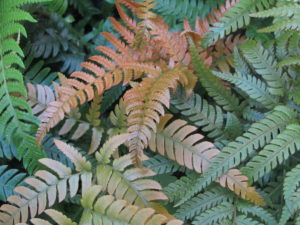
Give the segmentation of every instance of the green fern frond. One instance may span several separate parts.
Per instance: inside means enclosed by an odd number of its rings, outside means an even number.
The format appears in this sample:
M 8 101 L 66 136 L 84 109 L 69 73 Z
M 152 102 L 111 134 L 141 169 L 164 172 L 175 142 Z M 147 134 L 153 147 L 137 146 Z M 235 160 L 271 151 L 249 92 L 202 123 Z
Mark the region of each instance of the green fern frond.
M 49 11 L 52 12 L 57 13 L 61 15 L 63 15 L 66 11 L 68 7 L 68 0 L 52 0 L 52 1 L 48 6 Z
M 278 166 L 280 164 L 284 162 L 289 156 L 293 154 L 298 150 L 300 150 L 300 124 L 292 124 L 287 126 L 285 130 L 276 137 L 267 145 L 255 156 L 247 163 L 245 167 L 240 170 L 251 179 L 255 181 L 262 176 Z
M 185 172 L 184 171 L 187 169 L 184 167 L 179 165 L 175 162 L 168 159 L 160 155 L 154 155 L 156 156 L 149 157 L 149 159 L 143 162 L 143 165 L 147 168 L 151 169 L 153 171 L 157 174 L 162 174 L 173 173 L 179 171 Z
M 215 158 L 203 175 L 202 181 L 198 185 L 198 191 L 205 187 L 213 181 L 231 168 L 237 166 L 251 154 L 261 147 L 265 146 L 285 128 L 287 124 L 291 123 L 296 117 L 296 113 L 291 109 L 287 107 L 283 106 L 276 106 L 272 113 L 268 114 L 265 118 L 258 122 L 253 124 L 242 136 L 238 137 L 235 141 L 231 142 L 226 146 L 222 150 Z
M 0 166 L 0 200 L 2 201 L 6 201 L 8 197 L 16 193 L 12 190 L 15 190 L 13 189 L 21 183 L 26 176 L 26 174 L 24 173 L 18 173 L 18 170 L 16 169 L 12 169 L 6 170 L 8 166 L 6 165 L 2 165 L 4 166 Z
M 290 4 L 288 5 L 283 6 L 279 7 L 276 7 L 266 10 L 256 13 L 250 15 L 250 16 L 259 18 L 274 17 L 279 17 L 283 16 L 288 17 L 294 16 L 295 14 L 299 14 L 300 10 L 300 6 L 296 4 Z
M 267 225 L 273 225 L 277 224 L 277 222 L 273 215 L 265 209 L 261 207 L 257 206 L 245 201 L 239 201 L 237 205 L 237 209 L 240 213 L 241 212 L 246 215 L 250 215 L 260 219 L 262 221 Z
M 226 129 L 230 127 L 230 131 L 239 131 L 239 121 L 232 113 L 227 113 L 227 120 L 225 120 L 222 109 L 218 106 L 214 106 L 208 103 L 204 98 L 197 94 L 193 94 L 188 100 L 185 98 L 185 94 L 180 92 L 180 93 L 176 94 L 171 102 L 174 107 L 183 115 L 195 126 L 201 127 L 201 130 L 208 133 L 207 135 L 209 138 L 228 139 L 230 138 L 230 132 L 225 132 Z M 236 122 L 230 123 L 230 119 L 237 121 L 237 126 L 232 129 L 232 125 Z
M 264 114 L 254 109 L 253 109 L 249 106 L 248 108 L 247 106 L 243 112 L 243 118 L 249 121 L 254 122 L 258 122 L 258 121 L 263 119 L 265 116 Z
M 256 72 L 266 81 L 268 90 L 272 95 L 281 96 L 284 94 L 286 74 L 282 69 L 277 67 L 277 62 L 275 58 L 271 54 L 271 53 L 260 44 L 255 41 L 249 41 L 240 47 L 244 56 L 248 62 L 252 65 Z
M 258 30 L 258 32 L 271 32 L 288 31 L 299 31 L 300 29 L 300 19 L 288 19 L 284 20 L 268 27 Z
M 275 98 L 277 97 L 271 95 L 263 81 L 249 74 L 247 75 L 242 75 L 239 73 L 232 75 L 222 73 L 214 71 L 214 75 L 235 85 L 243 91 L 248 94 L 250 98 L 259 102 L 266 106 L 267 108 L 271 108 L 278 104 L 278 98 Z
M 195 20 L 197 16 L 201 18 L 205 17 L 209 13 L 215 8 L 219 7 L 221 4 L 225 2 L 225 0 L 217 0 L 213 1 L 199 0 L 201 1 L 193 0 L 184 0 L 186 1 L 178 0 L 155 0 L 156 5 L 153 10 L 160 15 L 164 17 L 165 21 L 170 25 L 175 25 L 177 21 L 181 21 L 182 22 L 184 18 L 186 18 L 191 21 Z
M 223 202 L 227 202 L 232 203 L 233 201 L 233 197 L 234 197 L 233 193 L 229 191 L 224 188 L 218 187 L 213 187 L 209 189 L 209 190 L 194 197 L 189 201 L 188 201 L 180 206 L 176 211 L 175 216 L 180 219 L 185 221 L 192 218 L 197 215 L 199 215 L 205 211 L 214 207 L 222 203 Z
M 124 92 L 126 89 L 126 85 L 124 86 L 120 84 L 113 87 L 104 93 L 101 110 L 101 113 L 103 113 L 107 111 L 120 97 Z
M 231 8 L 226 12 L 224 17 L 220 19 L 220 22 L 214 24 L 210 32 L 206 36 L 203 43 L 204 46 L 208 46 L 212 44 L 224 36 L 236 31 L 236 30 L 245 26 L 250 23 L 250 18 L 249 14 L 258 11 L 262 10 L 269 7 L 274 1 L 272 0 L 240 0 Z
M 291 66 L 300 65 L 300 56 L 295 56 L 291 57 L 288 57 L 281 61 L 277 64 L 278 67 Z
M 14 144 L 12 143 L 8 144 L 3 135 L 2 137 L 1 135 L 0 140 L 0 158 L 3 158 L 11 160 L 13 158 L 17 158 L 17 150 Z
M 265 225 L 257 221 L 252 218 L 250 218 L 244 215 L 240 215 L 236 217 L 235 222 L 236 225 Z
M 26 36 L 25 28 L 18 22 L 23 21 L 36 22 L 28 12 L 17 8 L 25 4 L 39 2 L 48 2 L 48 0 L 19 1 L 1 0 L 0 15 L 0 84 L 0 113 L 2 120 L 0 127 L 0 135 L 4 135 L 8 143 L 15 143 L 18 149 L 18 157 L 23 158 L 24 166 L 32 173 L 38 165 L 38 159 L 44 157 L 43 153 L 38 151 L 35 143 L 35 139 L 32 135 L 35 131 L 38 120 L 33 115 L 30 107 L 25 100 L 27 96 L 26 90 L 23 81 L 23 76 L 19 70 L 14 67 L 17 65 L 24 67 L 21 57 L 24 55 L 17 42 L 14 40 L 13 35 L 20 33 Z
M 223 202 L 217 206 L 207 210 L 198 216 L 197 215 L 193 221 L 193 225 L 213 225 L 225 219 L 232 219 L 233 215 L 234 207 L 232 203 L 227 202 Z
M 300 164 L 299 164 L 289 172 L 286 175 L 286 177 L 284 181 L 284 188 L 283 186 L 284 193 L 284 197 L 286 202 L 289 202 L 292 198 L 293 195 L 296 191 L 299 186 L 300 181 L 299 176 L 300 178 Z
M 220 79 L 216 78 L 212 73 L 204 64 L 201 60 L 197 51 L 194 45 L 195 44 L 189 43 L 191 44 L 190 51 L 192 56 L 192 60 L 194 68 L 201 84 L 206 90 L 208 93 L 208 95 L 212 97 L 216 102 L 216 103 L 224 108 L 224 110 L 229 111 L 235 112 L 238 116 L 240 114 L 241 110 L 241 106 L 237 97 L 222 84 Z
M 186 176 L 184 176 L 174 182 L 169 184 L 169 185 L 164 188 L 164 193 L 167 195 L 169 202 L 174 202 L 180 200 L 186 195 L 186 191 L 190 189 L 194 184 L 195 180 L 199 179 L 200 175 L 195 173 L 191 173 Z M 188 196 L 192 196 L 196 193 L 193 193 Z

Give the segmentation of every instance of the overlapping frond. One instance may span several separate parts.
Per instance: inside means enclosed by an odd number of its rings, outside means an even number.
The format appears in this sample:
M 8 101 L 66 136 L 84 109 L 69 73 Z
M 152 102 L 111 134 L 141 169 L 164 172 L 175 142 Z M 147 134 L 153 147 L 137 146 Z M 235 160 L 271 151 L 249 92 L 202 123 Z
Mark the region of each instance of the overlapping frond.
M 283 106 L 276 106 L 272 113 L 268 114 L 265 118 L 258 122 L 251 125 L 247 132 L 245 132 L 242 136 L 238 137 L 235 141 L 228 143 L 216 157 L 210 165 L 210 166 L 206 172 L 200 186 L 207 186 L 213 180 L 220 176 L 231 168 L 237 166 L 251 154 L 256 150 L 266 145 L 267 144 L 282 131 L 285 129 L 286 125 L 290 123 L 294 120 L 296 116 L 295 112 L 291 109 L 287 107 Z
M 286 127 L 286 129 L 275 138 L 267 145 L 255 156 L 248 162 L 244 168 L 242 168 L 242 172 L 246 175 L 251 179 L 255 181 L 265 174 L 269 172 L 276 167 L 284 162 L 289 156 L 294 155 L 296 151 L 300 150 L 300 124 L 291 124 Z
M 214 159 L 220 152 L 211 142 L 203 141 L 204 136 L 194 133 L 197 129 L 196 127 L 188 125 L 186 121 L 180 120 L 176 120 L 170 123 L 169 120 L 173 117 L 168 114 L 162 117 L 156 133 L 153 133 L 149 144 L 151 150 L 167 157 L 172 160 L 176 161 L 180 165 L 184 166 L 199 173 L 204 173 L 213 161 Z M 253 187 L 249 187 L 247 177 L 242 175 L 239 170 L 233 169 L 222 175 L 220 179 L 217 180 L 222 187 L 227 187 L 238 195 L 257 204 L 264 204 L 263 200 Z M 187 192 L 186 197 L 180 201 L 184 202 L 188 197 L 193 195 L 198 192 L 197 180 L 191 181 L 195 183 L 188 190 L 184 190 L 181 192 Z
M 143 81 L 136 87 L 126 92 L 124 99 L 128 116 L 128 130 L 130 134 L 129 139 L 129 149 L 133 156 L 133 160 L 140 166 L 139 158 L 141 158 L 142 151 L 148 144 L 148 142 L 151 137 L 151 132 L 156 130 L 156 124 L 160 121 L 159 117 L 165 113 L 164 107 L 169 108 L 170 100 L 170 88 L 175 89 L 179 81 L 186 78 L 184 68 L 176 68 L 165 71 L 161 71 L 160 69 L 153 70 L 151 76 L 143 79 Z M 187 80 L 183 80 L 183 84 L 185 84 Z
M 156 224 L 159 225 L 165 224 L 166 225 L 183 225 L 182 221 L 176 220 L 169 220 L 166 216 L 159 214 L 155 214 L 155 210 L 151 208 L 140 208 L 136 206 L 130 204 L 124 200 L 116 200 L 114 196 L 110 195 L 106 195 L 99 197 L 98 196 L 101 190 L 101 186 L 93 186 L 85 192 L 82 198 L 81 203 L 85 210 L 84 211 L 81 219 L 80 224 L 89 224 L 93 225 L 100 224 L 106 225 L 113 224 L 136 225 Z
M 135 73 L 131 70 L 123 69 L 119 67 L 119 63 L 124 63 L 121 55 L 113 50 L 103 46 L 96 49 L 103 51 L 102 52 L 112 58 L 113 61 L 103 56 L 94 56 L 90 57 L 91 62 L 85 62 L 80 65 L 95 75 L 84 72 L 78 71 L 71 74 L 71 78 L 64 80 L 63 85 L 58 87 L 58 92 L 60 93 L 61 97 L 55 101 L 51 102 L 42 116 L 42 123 L 39 128 L 37 134 L 37 142 L 40 143 L 50 128 L 54 127 L 58 122 L 64 119 L 66 113 L 70 113 L 71 108 L 75 108 L 79 105 L 91 100 L 96 96 L 102 95 L 104 91 L 122 82 L 126 85 L 130 80 L 139 78 L 142 74 Z M 115 45 L 117 49 L 127 56 L 129 61 L 130 56 L 127 47 L 113 35 L 106 33 L 102 33 L 106 38 Z M 96 64 L 102 65 L 105 68 L 102 68 Z M 109 72 L 105 71 L 109 69 Z
M 240 47 L 243 54 L 246 59 L 253 67 L 258 74 L 266 81 L 269 92 L 274 95 L 279 96 L 283 96 L 285 86 L 286 74 L 282 69 L 277 67 L 277 62 L 274 56 L 266 49 L 259 43 L 255 41 L 249 41 Z
M 217 104 L 221 106 L 227 111 L 232 111 L 237 113 L 238 114 L 240 113 L 241 107 L 239 100 L 233 93 L 224 86 L 220 79 L 219 79 L 213 75 L 211 71 L 207 68 L 201 60 L 196 50 L 195 46 L 191 43 L 190 51 L 191 51 L 192 58 L 193 64 L 196 74 L 198 77 L 201 84 L 206 90 L 211 97 L 215 100 Z
M 273 2 L 273 0 L 240 0 L 235 4 L 225 13 L 224 17 L 220 18 L 218 22 L 214 24 L 214 25 L 207 34 L 203 43 L 203 45 L 208 46 L 212 44 L 224 36 L 236 31 L 236 30 L 245 26 L 250 23 L 250 18 L 249 14 L 269 7 Z
M 241 130 L 240 123 L 234 114 L 230 113 L 226 115 L 227 119 L 225 121 L 224 115 L 222 110 L 219 106 L 215 106 L 208 103 L 206 99 L 195 93 L 188 99 L 184 96 L 184 93 L 180 92 L 174 96 L 171 102 L 180 112 L 183 115 L 194 125 L 201 128 L 202 131 L 207 132 L 207 136 L 210 138 L 221 139 L 227 139 L 231 138 L 232 130 L 237 131 L 234 133 L 239 133 Z
M 212 208 L 218 205 L 223 202 L 233 202 L 233 194 L 225 189 L 225 188 L 218 187 L 214 187 L 209 190 L 196 196 L 189 201 L 179 206 L 176 212 L 175 216 L 176 216 L 180 219 L 185 220 L 193 218 L 195 216 L 200 214 L 204 212 L 208 209 Z
M 39 116 L 47 107 L 49 103 L 56 100 L 56 95 L 52 89 L 48 86 L 47 85 L 43 85 L 37 84 L 27 83 L 26 86 L 28 94 L 28 102 L 32 109 L 33 114 L 39 117 Z
M 129 168 L 133 164 L 131 160 L 130 155 L 126 155 L 114 160 L 112 164 L 113 165 L 109 164 L 111 156 L 118 147 L 120 145 L 127 141 L 128 134 L 122 134 L 114 136 L 107 141 L 96 155 L 97 160 L 101 163 L 96 170 L 97 183 L 101 185 L 104 190 L 113 195 L 118 199 L 123 199 L 132 204 L 136 205 L 140 207 L 151 207 L 151 201 L 158 200 L 165 200 L 166 196 L 161 192 L 162 187 L 159 183 L 148 178 L 155 175 L 153 171 L 147 168 Z
M 300 30 L 299 21 L 300 12 L 300 7 L 298 3 L 290 1 L 282 2 L 279 1 L 275 7 L 270 9 L 259 12 L 251 15 L 251 16 L 260 18 L 273 17 L 278 18 L 279 16 L 282 20 L 274 19 L 273 25 L 263 28 L 258 31 L 263 32 L 268 32 L 287 31 L 291 31 L 295 30 L 298 31 Z
M 60 141 L 56 141 L 58 148 L 75 164 L 77 172 L 72 174 L 72 170 L 59 162 L 54 160 L 45 158 L 40 160 L 41 163 L 52 171 L 52 173 L 45 170 L 40 170 L 36 172 L 34 177 L 30 177 L 25 180 L 26 186 L 17 186 L 14 191 L 20 195 L 18 196 L 10 196 L 7 200 L 9 204 L 2 205 L 0 209 L 0 225 L 12 225 L 21 222 L 26 222 L 29 218 L 33 218 L 37 215 L 42 213 L 45 209 L 52 206 L 56 201 L 61 202 L 66 198 L 67 194 L 71 196 L 75 196 L 79 190 L 81 180 L 81 189 L 83 193 L 91 184 L 91 179 L 92 177 L 90 172 L 91 164 L 75 150 L 75 149 Z
M 278 104 L 278 98 L 276 98 L 276 96 L 271 95 L 267 88 L 265 83 L 263 81 L 256 77 L 250 74 L 246 75 L 243 75 L 239 73 L 233 75 L 216 72 L 214 72 L 214 75 L 235 85 L 243 91 L 248 94 L 250 98 L 261 103 L 266 106 L 266 107 L 271 108 Z

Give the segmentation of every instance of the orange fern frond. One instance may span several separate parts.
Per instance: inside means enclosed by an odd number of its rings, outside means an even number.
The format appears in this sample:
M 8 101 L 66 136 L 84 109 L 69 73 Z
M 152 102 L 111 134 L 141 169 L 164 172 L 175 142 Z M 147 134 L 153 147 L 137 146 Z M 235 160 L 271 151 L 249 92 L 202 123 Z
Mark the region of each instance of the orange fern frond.
M 217 180 L 220 184 L 221 186 L 226 187 L 227 187 L 238 195 L 245 199 L 250 201 L 257 205 L 263 205 L 265 204 L 264 200 L 262 196 L 260 196 L 258 192 L 256 192 L 254 187 L 249 186 L 248 182 L 248 178 L 246 176 L 242 175 L 241 171 L 240 171 L 236 169 L 231 169 Z
M 170 98 L 169 88 L 175 89 L 178 83 L 185 74 L 182 70 L 182 67 L 175 68 L 163 71 L 159 74 L 152 74 L 146 78 L 145 77 L 138 86 L 125 93 L 124 99 L 128 116 L 128 130 L 130 134 L 129 139 L 129 149 L 132 153 L 133 159 L 136 164 L 141 165 L 140 158 L 142 154 L 142 150 L 148 145 L 148 141 L 151 137 L 151 131 L 156 131 L 156 124 L 160 121 L 159 117 L 164 114 L 164 107 L 169 108 Z

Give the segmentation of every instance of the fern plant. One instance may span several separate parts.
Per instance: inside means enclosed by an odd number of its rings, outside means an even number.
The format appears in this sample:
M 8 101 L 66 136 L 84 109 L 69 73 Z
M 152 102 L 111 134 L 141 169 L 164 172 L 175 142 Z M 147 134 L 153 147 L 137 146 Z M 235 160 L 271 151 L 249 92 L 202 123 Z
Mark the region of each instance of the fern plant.
M 213 225 L 254 224 L 299 224 L 299 155 L 300 143 L 299 66 L 296 58 L 300 56 L 300 36 L 297 30 L 287 33 L 281 29 L 271 30 L 269 25 L 290 27 L 290 22 L 298 19 L 298 0 L 266 0 L 188 1 L 142 0 L 115 0 L 115 8 L 120 17 L 106 19 L 108 9 L 112 9 L 112 0 L 101 1 L 101 8 L 96 1 L 58 0 L 36 6 L 26 4 L 44 2 L 36 0 L 21 0 L 13 2 L 1 0 L 1 55 L 3 82 L 0 82 L 0 106 L 0 201 L 0 225 L 51 224 L 67 225 L 100 224 L 161 225 L 202 224 Z M 272 33 L 263 36 L 248 35 L 256 28 Z M 250 17 L 259 17 L 273 16 L 274 20 L 261 21 Z M 22 21 L 32 22 L 31 14 L 40 20 L 34 25 Z M 30 31 L 26 40 L 20 37 L 26 29 Z M 39 122 L 35 143 L 32 134 Z M 17 163 L 21 157 L 24 162 L 24 168 Z M 65 73 L 51 73 L 59 69 Z M 89 59 L 78 65 L 83 58 Z

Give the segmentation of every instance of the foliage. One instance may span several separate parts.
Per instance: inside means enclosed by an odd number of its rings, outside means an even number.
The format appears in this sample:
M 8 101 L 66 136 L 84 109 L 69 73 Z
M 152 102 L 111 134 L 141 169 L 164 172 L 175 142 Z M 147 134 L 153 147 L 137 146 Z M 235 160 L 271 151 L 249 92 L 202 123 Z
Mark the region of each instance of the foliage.
M 104 0 L 100 1 L 88 0 L 0 0 L 0 225 L 52 224 L 65 225 L 102 224 L 159 225 L 204 224 L 211 225 L 254 224 L 279 225 L 300 224 L 300 178 L 299 154 L 300 146 L 300 67 L 299 0 L 198 0 Z

